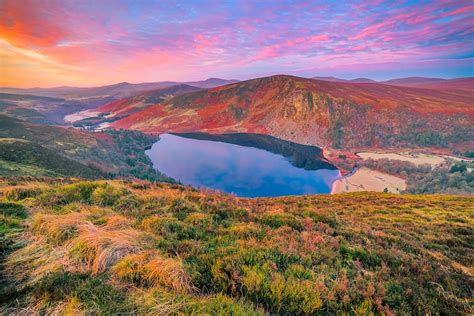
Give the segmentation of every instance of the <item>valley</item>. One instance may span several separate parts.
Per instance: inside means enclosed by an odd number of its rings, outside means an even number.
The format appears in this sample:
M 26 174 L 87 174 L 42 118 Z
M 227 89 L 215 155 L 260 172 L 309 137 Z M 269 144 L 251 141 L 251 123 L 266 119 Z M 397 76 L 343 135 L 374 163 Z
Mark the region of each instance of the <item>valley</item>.
M 0 0 L 0 315 L 11 316 L 181 316 L 192 315 L 217 316 L 345 316 L 474 316 L 474 6 L 472 1 L 306 0 L 253 1 L 243 0 L 112 1 Z
M 311 169 L 311 161 L 327 162 L 327 166 L 337 167 L 343 177 L 334 183 L 331 193 L 364 190 L 385 191 L 397 193 L 413 190 L 416 183 L 430 174 L 427 170 L 443 170 L 439 177 L 450 178 L 450 168 L 455 165 L 470 164 L 471 159 L 461 156 L 474 145 L 474 112 L 472 102 L 474 92 L 466 88 L 473 78 L 447 80 L 428 78 L 406 78 L 380 82 L 358 79 L 350 81 L 333 78 L 309 79 L 279 75 L 239 82 L 213 78 L 204 81 L 183 83 L 167 82 L 140 84 L 125 83 L 95 88 L 6 89 L 19 95 L 3 94 L 3 114 L 33 123 L 70 126 L 95 133 L 106 135 L 110 131 L 122 129 L 142 132 L 155 139 L 162 133 L 178 133 L 182 136 L 214 141 L 220 141 L 258 148 L 272 152 L 278 147 L 276 154 L 281 155 L 300 168 Z M 464 194 L 474 192 L 470 176 L 463 173 L 460 178 L 438 190 Z M 126 164 L 116 168 L 86 156 L 72 158 L 86 164 L 100 166 L 101 172 L 126 173 L 135 168 Z M 151 162 L 147 161 L 146 172 L 132 171 L 143 176 L 150 171 Z M 448 83 L 444 89 L 430 88 L 433 84 Z M 13 166 L 3 163 L 5 170 L 15 170 Z M 409 172 L 417 168 L 424 172 Z M 25 94 L 36 92 L 39 96 Z M 300 151 L 305 146 L 312 149 Z M 43 170 L 38 175 L 49 174 Z M 66 152 L 66 159 L 73 157 Z
M 73 125 L 91 130 L 112 129 L 125 129 L 138 130 L 148 134 L 203 132 L 217 140 L 227 135 L 252 134 L 267 135 L 298 144 L 304 144 L 322 148 L 325 159 L 335 166 L 345 175 L 360 164 L 365 164 L 365 169 L 355 170 L 351 180 L 347 177 L 341 181 L 351 182 L 332 189 L 332 192 L 367 190 L 401 192 L 411 188 L 415 180 L 402 170 L 391 172 L 366 166 L 374 160 L 386 158 L 388 164 L 412 163 L 416 166 L 427 164 L 434 168 L 447 168 L 456 163 L 469 163 L 470 159 L 461 155 L 474 147 L 474 123 L 473 90 L 468 88 L 473 78 L 447 80 L 428 78 L 405 78 L 382 82 L 358 79 L 350 81 L 333 78 L 308 79 L 289 76 L 273 76 L 232 83 L 208 89 L 181 84 L 153 90 L 106 104 L 97 108 L 76 114 Z M 473 191 L 468 177 L 466 185 L 449 189 L 454 194 L 458 189 L 464 193 Z M 434 87 L 434 83 L 446 83 L 446 88 Z M 413 169 L 411 164 L 404 168 Z M 452 157 L 446 162 L 446 156 Z

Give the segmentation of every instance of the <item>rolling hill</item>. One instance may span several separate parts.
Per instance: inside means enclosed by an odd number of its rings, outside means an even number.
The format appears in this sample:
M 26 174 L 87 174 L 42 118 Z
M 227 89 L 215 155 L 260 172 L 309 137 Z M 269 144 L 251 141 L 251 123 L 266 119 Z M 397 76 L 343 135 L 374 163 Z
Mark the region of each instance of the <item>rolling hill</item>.
M 110 125 L 115 128 L 135 129 L 149 133 L 203 131 L 213 133 L 246 132 L 266 134 L 304 144 L 343 149 L 403 147 L 438 147 L 461 148 L 474 139 L 474 93 L 470 91 L 444 91 L 394 86 L 385 84 L 366 83 L 333 82 L 280 75 L 239 82 L 224 86 L 181 95 L 139 111 L 123 119 L 114 122 Z
M 107 98 L 98 100 L 98 99 L 83 101 L 85 100 L 67 100 L 62 98 L 41 96 L 24 94 L 16 94 L 0 93 L 0 114 L 5 115 L 34 123 L 38 123 L 56 125 L 64 124 L 64 116 L 71 113 L 86 110 L 92 107 L 95 107 L 103 102 L 108 102 L 112 99 Z
M 130 114 L 144 109 L 154 104 L 161 103 L 174 96 L 182 95 L 182 94 L 199 91 L 204 89 L 184 84 L 177 84 L 169 87 L 152 90 L 131 97 L 118 100 L 107 104 L 97 108 L 93 111 L 109 113 L 113 116 L 121 116 Z

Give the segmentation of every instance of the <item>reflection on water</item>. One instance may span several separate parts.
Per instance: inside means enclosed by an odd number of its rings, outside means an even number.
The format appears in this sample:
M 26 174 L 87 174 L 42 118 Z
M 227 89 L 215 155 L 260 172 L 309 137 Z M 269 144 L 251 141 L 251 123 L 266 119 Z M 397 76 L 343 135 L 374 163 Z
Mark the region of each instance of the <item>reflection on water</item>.
M 301 154 L 296 153 L 297 148 L 302 145 L 286 142 L 297 146 L 284 146 L 285 152 L 281 151 L 282 141 L 273 138 L 280 149 L 270 148 L 267 136 L 251 134 L 252 138 L 251 148 L 247 138 L 245 146 L 237 145 L 238 139 L 203 140 L 203 134 L 194 138 L 192 134 L 188 134 L 184 137 L 168 134 L 164 134 L 146 153 L 152 160 L 155 168 L 161 172 L 183 183 L 198 187 L 205 187 L 220 190 L 240 196 L 252 197 L 311 194 L 318 193 L 329 193 L 333 182 L 339 177 L 339 171 L 332 166 L 320 160 L 320 156 L 316 155 L 312 162 L 307 152 L 304 156 L 306 163 L 302 166 L 308 169 L 315 169 L 316 165 L 327 169 L 307 170 L 296 167 L 293 157 L 301 157 Z M 256 147 L 263 147 L 257 138 L 260 136 L 265 144 L 265 150 Z M 289 148 L 295 150 L 293 154 L 288 152 Z M 276 154 L 272 152 L 280 152 L 281 154 Z

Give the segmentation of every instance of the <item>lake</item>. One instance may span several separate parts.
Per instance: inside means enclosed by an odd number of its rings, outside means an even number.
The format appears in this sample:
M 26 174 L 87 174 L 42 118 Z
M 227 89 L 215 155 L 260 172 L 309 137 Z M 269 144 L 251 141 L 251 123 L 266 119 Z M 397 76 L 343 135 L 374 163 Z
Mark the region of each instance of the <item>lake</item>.
M 333 182 L 341 177 L 339 171 L 333 166 L 322 159 L 322 151 L 318 147 L 302 145 L 278 139 L 267 135 L 249 134 L 235 134 L 213 135 L 201 133 L 189 134 L 162 134 L 159 139 L 146 153 L 153 162 L 154 168 L 184 184 L 213 189 L 235 194 L 242 197 L 261 197 L 329 193 Z

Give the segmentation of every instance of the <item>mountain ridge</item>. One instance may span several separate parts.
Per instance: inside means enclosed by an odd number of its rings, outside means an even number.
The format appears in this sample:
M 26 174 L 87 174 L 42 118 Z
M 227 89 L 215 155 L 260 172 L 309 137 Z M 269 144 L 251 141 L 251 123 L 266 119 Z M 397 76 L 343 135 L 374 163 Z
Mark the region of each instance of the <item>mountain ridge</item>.
M 359 83 L 333 82 L 295 77 L 286 75 L 278 75 L 244 81 L 178 96 L 112 123 L 112 127 L 135 129 L 150 133 L 203 131 L 212 133 L 243 132 L 262 133 L 288 140 L 328 148 L 347 148 L 400 146 L 404 144 L 417 145 L 444 145 L 446 137 L 454 138 L 454 134 L 461 134 L 471 135 L 474 116 L 473 95 L 470 91 L 442 91 L 403 87 L 374 83 Z M 426 133 L 427 140 L 413 140 L 419 132 Z M 451 124 L 447 124 L 446 118 L 452 119 Z M 412 129 L 405 135 L 406 130 L 413 125 Z M 437 141 L 438 135 L 444 141 Z

